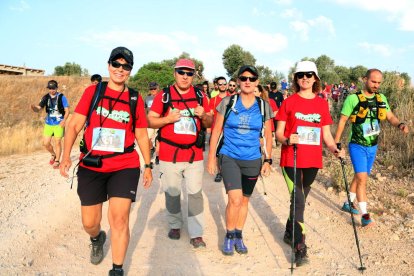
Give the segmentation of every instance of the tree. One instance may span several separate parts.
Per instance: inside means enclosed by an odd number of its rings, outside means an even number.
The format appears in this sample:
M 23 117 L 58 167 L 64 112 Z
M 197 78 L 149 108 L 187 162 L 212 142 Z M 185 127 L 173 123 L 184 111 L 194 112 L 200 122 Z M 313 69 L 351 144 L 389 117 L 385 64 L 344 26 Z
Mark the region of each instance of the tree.
M 360 90 L 362 87 L 362 81 L 364 76 L 365 76 L 367 70 L 369 70 L 365 67 L 361 65 L 357 65 L 359 66 L 351 67 L 350 70 L 350 81 L 356 84 Z
M 345 83 L 350 83 L 350 72 L 351 72 L 350 68 L 343 66 L 335 66 L 334 69 L 339 79 L 339 81 L 343 81 Z M 335 83 L 337 83 L 336 81 Z
M 253 55 L 249 52 L 248 51 L 244 51 L 242 47 L 238 45 L 233 44 L 224 50 L 222 58 L 223 62 L 223 65 L 227 72 L 228 77 L 234 77 L 240 67 L 244 65 L 251 65 L 255 66 L 256 60 Z
M 88 74 L 88 70 L 84 69 L 82 71 L 82 67 L 80 65 L 73 62 L 72 63 L 68 62 L 66 62 L 64 66 L 56 66 L 54 71 L 54 75 L 61 76 L 83 76 Z

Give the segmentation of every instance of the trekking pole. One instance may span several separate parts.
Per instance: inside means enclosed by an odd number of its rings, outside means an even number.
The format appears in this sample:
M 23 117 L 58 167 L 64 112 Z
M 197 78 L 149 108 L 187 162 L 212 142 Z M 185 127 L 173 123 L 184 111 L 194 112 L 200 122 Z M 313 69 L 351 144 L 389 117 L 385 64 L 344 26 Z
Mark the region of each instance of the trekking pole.
M 297 167 L 296 169 L 297 163 L 296 165 L 297 159 L 297 145 L 293 143 L 294 157 L 294 161 L 293 174 L 294 172 L 293 180 L 294 184 L 292 192 L 292 202 L 293 206 L 292 223 L 292 233 L 291 252 L 291 264 L 290 271 L 291 269 L 291 274 L 293 274 L 294 253 L 294 249 L 295 245 L 294 246 L 295 234 L 295 221 L 296 201 L 296 184 L 297 180 L 296 177 L 296 173 Z
M 360 263 L 360 267 L 357 269 L 363 273 L 363 271 L 367 269 L 366 268 L 363 264 L 361 254 L 359 243 L 358 235 L 357 232 L 354 217 L 354 215 L 351 210 L 350 212 L 351 216 L 351 219 L 353 227 L 355 238 L 357 248 L 359 256 Z M 340 156 L 339 159 L 341 164 L 344 181 L 345 187 L 346 190 L 348 203 L 350 207 L 351 208 L 352 204 L 351 199 L 350 201 L 350 196 L 348 184 L 345 171 L 345 161 Z M 337 147 L 340 151 L 341 149 L 341 143 L 337 143 Z

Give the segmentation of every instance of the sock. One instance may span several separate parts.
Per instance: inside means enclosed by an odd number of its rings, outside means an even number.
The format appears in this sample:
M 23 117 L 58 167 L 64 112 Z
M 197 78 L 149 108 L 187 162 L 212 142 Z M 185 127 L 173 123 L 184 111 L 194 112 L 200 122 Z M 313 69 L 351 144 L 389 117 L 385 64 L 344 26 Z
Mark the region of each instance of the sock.
M 359 202 L 359 207 L 361 211 L 362 215 L 369 213 L 367 211 L 367 202 Z
M 97 242 L 98 241 L 101 234 L 100 231 L 98 235 L 99 236 L 97 236 L 93 238 L 91 236 L 90 240 L 93 242 Z
M 235 230 L 227 230 L 226 237 L 229 239 L 233 239 L 235 235 Z
M 350 197 L 350 201 L 353 202 L 354 202 L 354 201 L 356 197 L 356 193 L 350 192 L 349 193 Z
M 235 229 L 235 237 L 238 239 L 242 239 L 242 230 Z
M 123 269 L 122 270 L 123 264 L 119 265 L 113 263 L 113 270 L 116 271 L 122 271 Z

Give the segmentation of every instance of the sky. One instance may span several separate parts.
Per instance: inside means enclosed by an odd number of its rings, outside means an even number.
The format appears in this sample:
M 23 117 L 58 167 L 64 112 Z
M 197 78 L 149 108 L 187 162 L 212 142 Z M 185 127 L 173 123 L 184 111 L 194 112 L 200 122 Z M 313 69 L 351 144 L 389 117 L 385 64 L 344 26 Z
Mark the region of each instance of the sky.
M 226 74 L 222 61 L 223 50 L 235 43 L 256 57 L 256 65 L 262 65 L 287 76 L 290 68 L 303 58 L 316 58 L 324 54 L 335 61 L 335 65 L 350 67 L 360 65 L 370 68 L 408 73 L 414 80 L 414 0 L 260 0 L 252 1 L 240 0 L 210 1 L 160 0 L 116 0 L 83 1 L 75 0 L 0 0 L 0 64 L 4 64 L 46 70 L 45 75 L 52 75 L 56 66 L 62 66 L 67 62 L 73 62 L 88 70 L 89 74 L 108 76 L 107 63 L 111 50 L 118 46 L 125 46 L 134 53 L 134 75 L 143 64 L 174 58 L 185 52 L 204 63 L 204 76 L 211 81 L 214 77 Z

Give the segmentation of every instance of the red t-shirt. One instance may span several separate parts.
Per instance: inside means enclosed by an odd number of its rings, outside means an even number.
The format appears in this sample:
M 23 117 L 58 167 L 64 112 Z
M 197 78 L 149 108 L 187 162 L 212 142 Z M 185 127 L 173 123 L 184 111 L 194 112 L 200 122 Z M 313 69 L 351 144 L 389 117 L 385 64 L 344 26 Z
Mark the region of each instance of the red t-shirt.
M 161 137 L 169 140 L 177 144 L 193 144 L 196 140 L 196 135 L 197 131 L 193 128 L 194 124 L 194 120 L 188 116 L 188 110 L 186 104 L 192 113 L 190 114 L 194 114 L 194 109 L 198 104 L 194 88 L 192 85 L 190 91 L 181 95 L 184 100 L 189 99 L 193 99 L 184 103 L 180 101 L 174 101 L 181 99 L 174 88 L 171 85 L 170 90 L 170 95 L 174 109 L 179 109 L 182 117 L 179 122 L 166 125 L 161 129 Z M 189 149 L 181 149 L 179 147 L 176 158 L 176 162 L 189 162 L 194 150 L 195 156 L 193 161 L 198 161 L 203 160 L 203 155 L 202 148 L 198 148 L 194 145 Z M 160 143 L 159 160 L 167 162 L 173 162 L 174 157 L 177 147 L 173 146 L 161 141 Z M 162 115 L 163 109 L 163 104 L 162 99 L 164 93 L 160 92 L 155 97 L 150 110 L 156 113 Z M 203 106 L 206 113 L 211 111 L 210 110 L 207 97 L 203 92 Z M 200 130 L 201 122 L 199 118 L 195 116 L 197 130 Z M 172 107 L 168 107 L 165 116 L 167 116 L 171 108 Z M 186 126 L 185 130 L 180 128 Z M 188 132 L 192 132 L 192 134 L 187 134 Z
M 213 112 L 213 122 L 211 128 L 212 129 L 213 129 L 215 120 L 216 118 L 217 111 L 216 109 L 217 107 L 220 103 L 224 97 L 223 98 L 222 97 L 221 98 L 219 93 L 218 95 L 210 99 L 209 103 L 209 107 Z M 231 95 L 227 92 L 226 92 L 225 97 Z
M 279 108 L 278 108 L 275 100 L 270 98 L 269 97 L 269 102 L 270 106 L 272 109 L 272 113 L 274 113 L 274 112 L 279 110 Z M 275 126 L 272 122 L 271 126 L 272 124 L 272 132 L 276 131 L 275 130 Z M 272 119 L 275 121 L 276 121 L 276 116 Z
M 300 97 L 297 93 L 284 100 L 279 111 L 278 112 L 276 118 L 279 121 L 286 121 L 284 136 L 289 138 L 291 134 L 298 132 L 298 128 L 309 127 L 306 129 L 319 129 L 320 133 L 319 138 L 319 145 L 301 144 L 297 144 L 297 168 L 322 168 L 322 149 L 323 135 L 322 126 L 328 125 L 332 124 L 332 119 L 330 115 L 327 101 L 316 96 L 314 99 L 307 99 Z M 280 167 L 293 167 L 294 160 L 293 146 L 282 145 Z M 317 139 L 313 141 L 317 144 Z
M 105 98 L 100 101 L 97 111 L 92 112 L 89 125 L 86 129 L 84 135 L 88 151 L 91 148 L 92 142 L 93 129 L 100 127 L 121 130 L 125 130 L 124 148 L 134 144 L 135 140 L 135 135 L 132 131 L 132 120 L 130 120 L 130 108 L 129 104 L 121 102 L 114 102 L 118 97 L 125 102 L 129 102 L 129 91 L 124 91 L 120 96 L 120 92 L 111 89 L 107 87 L 104 95 L 114 98 L 111 104 L 112 113 L 108 116 L 108 112 L 110 109 L 110 100 Z M 121 154 L 113 157 L 102 159 L 103 164 L 101 168 L 88 167 L 81 164 L 79 165 L 89 169 L 100 172 L 111 172 L 129 168 L 140 168 L 138 153 L 134 150 L 133 152 Z M 89 110 L 93 96 L 95 92 L 96 85 L 87 87 L 75 109 L 75 113 L 81 114 L 88 117 Z M 136 111 L 136 128 L 148 128 L 143 99 L 140 94 L 138 97 Z M 93 150 L 91 155 L 105 155 L 113 153 L 113 152 Z M 103 110 L 102 115 L 100 111 Z M 82 158 L 84 154 L 79 157 Z M 103 123 L 101 126 L 101 120 Z M 104 119 L 107 115 L 108 117 Z

